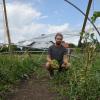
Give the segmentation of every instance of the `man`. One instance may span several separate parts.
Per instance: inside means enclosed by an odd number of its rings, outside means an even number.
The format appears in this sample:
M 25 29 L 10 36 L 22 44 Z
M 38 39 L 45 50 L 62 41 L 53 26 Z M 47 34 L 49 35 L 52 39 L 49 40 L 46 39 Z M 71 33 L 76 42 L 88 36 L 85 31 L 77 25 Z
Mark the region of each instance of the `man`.
M 67 56 L 67 52 L 66 48 L 62 45 L 63 35 L 61 33 L 57 33 L 55 36 L 55 44 L 49 47 L 48 52 L 47 59 L 46 68 L 49 72 L 51 77 L 52 76 L 54 75 L 54 70 L 51 65 L 52 65 L 52 60 L 54 60 L 54 59 L 58 61 L 59 65 L 59 70 L 58 68 L 59 72 L 63 70 L 64 69 L 68 69 L 69 64 L 68 61 Z

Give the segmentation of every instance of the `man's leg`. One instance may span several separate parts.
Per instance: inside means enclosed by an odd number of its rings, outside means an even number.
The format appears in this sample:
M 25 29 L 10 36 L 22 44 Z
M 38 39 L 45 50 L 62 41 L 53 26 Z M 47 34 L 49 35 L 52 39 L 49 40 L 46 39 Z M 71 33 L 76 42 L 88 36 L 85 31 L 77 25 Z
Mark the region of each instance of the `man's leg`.
M 59 67 L 58 72 L 62 72 L 62 68 L 60 64 Z
M 46 69 L 48 70 L 51 77 L 54 76 L 54 72 L 53 68 L 52 68 L 50 63 L 48 61 L 46 64 Z

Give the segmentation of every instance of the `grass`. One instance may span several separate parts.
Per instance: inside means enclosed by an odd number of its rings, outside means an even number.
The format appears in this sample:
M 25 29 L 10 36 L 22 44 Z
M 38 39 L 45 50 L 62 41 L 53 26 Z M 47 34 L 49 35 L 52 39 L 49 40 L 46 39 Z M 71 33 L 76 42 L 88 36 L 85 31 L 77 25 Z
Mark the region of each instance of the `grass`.
M 71 61 L 72 65 L 70 69 L 66 72 L 60 73 L 54 76 L 56 77 L 52 80 L 53 87 L 54 85 L 53 89 L 58 92 L 59 92 L 59 94 L 63 97 L 69 98 L 67 99 L 70 100 L 99 100 L 100 98 L 100 66 L 99 68 L 100 64 L 100 54 L 98 54 L 96 58 L 96 60 L 91 67 L 87 72 L 87 73 L 85 76 L 86 71 L 84 67 L 83 68 L 84 64 L 82 60 L 83 59 L 76 59 L 72 58 Z
M 35 66 L 36 66 L 32 59 L 27 55 L 19 55 L 21 56 L 17 55 L 1 55 L 0 58 L 0 91 L 4 91 L 7 90 L 6 85 L 17 83 L 15 82 L 21 79 L 26 77 L 32 73 Z
M 57 73 L 57 71 L 55 71 L 55 75 L 53 80 L 52 78 L 51 82 L 52 90 L 58 92 L 60 96 L 65 97 L 70 99 L 68 100 L 99 100 L 100 98 L 100 66 L 100 52 L 95 59 L 97 60 L 92 64 L 92 66 L 87 75 L 88 76 L 83 75 L 85 74 L 84 67 L 81 67 L 85 64 L 82 61 L 82 59 L 76 58 L 71 58 L 71 67 L 68 71 L 60 73 Z M 20 79 L 26 78 L 33 74 L 33 72 L 38 76 L 36 77 L 41 77 L 45 76 L 46 72 L 42 69 L 42 65 L 43 67 L 46 61 L 46 55 L 41 56 L 37 54 L 30 55 L 26 54 L 23 55 L 0 55 L 0 92 L 4 92 L 8 91 L 11 87 L 11 85 L 17 83 L 15 82 L 22 80 Z

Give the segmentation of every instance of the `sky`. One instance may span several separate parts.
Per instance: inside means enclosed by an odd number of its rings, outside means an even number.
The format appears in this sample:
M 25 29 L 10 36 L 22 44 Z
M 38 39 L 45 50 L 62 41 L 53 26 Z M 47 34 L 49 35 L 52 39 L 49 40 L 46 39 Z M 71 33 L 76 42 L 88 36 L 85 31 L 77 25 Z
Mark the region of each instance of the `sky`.
M 35 37 L 37 37 L 41 35 L 42 34 L 50 34 L 60 32 L 68 34 L 79 34 L 79 33 L 81 30 L 83 24 L 84 18 L 84 16 L 74 8 L 66 2 L 63 0 L 6 0 L 7 11 L 9 26 L 10 33 L 11 37 L 11 41 L 14 43 L 25 40 L 29 40 Z M 2 5 L 2 0 L 0 0 L 0 44 L 1 42 L 3 43 L 7 42 L 7 39 L 5 31 L 4 23 L 4 19 Z M 86 12 L 87 4 L 88 4 L 88 0 L 68 0 L 70 1 L 76 5 L 84 12 Z M 93 0 L 93 1 L 89 17 L 91 17 L 93 13 L 93 11 L 100 11 L 100 0 Z M 65 38 L 66 42 L 71 42 L 77 44 L 79 39 L 79 37 L 76 37 L 71 35 L 71 36 Z M 96 26 L 100 26 L 100 19 L 99 17 L 96 21 Z M 87 29 L 92 27 L 92 26 L 88 21 L 86 28 Z

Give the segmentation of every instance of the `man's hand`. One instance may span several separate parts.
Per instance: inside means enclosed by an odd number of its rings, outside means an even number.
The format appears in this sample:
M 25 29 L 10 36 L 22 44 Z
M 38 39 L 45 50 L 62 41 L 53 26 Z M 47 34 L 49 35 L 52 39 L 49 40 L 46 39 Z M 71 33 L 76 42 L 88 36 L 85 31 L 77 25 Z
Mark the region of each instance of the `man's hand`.
M 64 63 L 60 66 L 64 68 L 68 68 L 72 65 L 69 63 Z

